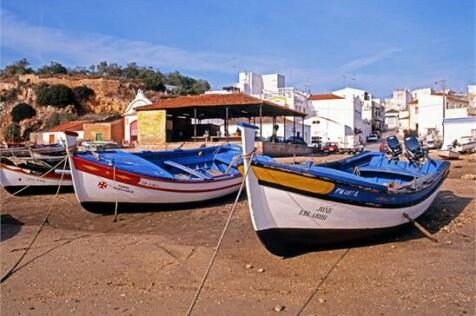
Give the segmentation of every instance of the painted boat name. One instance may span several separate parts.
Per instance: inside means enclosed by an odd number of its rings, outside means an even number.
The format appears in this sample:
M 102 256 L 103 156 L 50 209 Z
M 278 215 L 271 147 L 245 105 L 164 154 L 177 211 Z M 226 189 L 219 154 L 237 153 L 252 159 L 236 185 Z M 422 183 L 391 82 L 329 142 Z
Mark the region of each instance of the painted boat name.
M 314 219 L 325 221 L 328 217 L 333 211 L 333 207 L 328 207 L 322 206 L 313 211 L 301 209 L 298 215 L 303 216 L 305 216 Z
M 357 190 L 352 190 L 341 188 L 337 187 L 339 188 L 336 188 L 335 193 L 341 195 L 354 197 L 358 197 L 359 191 Z

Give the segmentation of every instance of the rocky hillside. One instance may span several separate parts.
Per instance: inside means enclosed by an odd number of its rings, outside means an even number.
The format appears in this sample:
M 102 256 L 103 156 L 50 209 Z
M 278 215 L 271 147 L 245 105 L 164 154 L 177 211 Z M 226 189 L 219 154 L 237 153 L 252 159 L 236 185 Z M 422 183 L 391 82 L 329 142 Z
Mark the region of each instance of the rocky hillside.
M 30 132 L 54 126 L 62 121 L 71 120 L 88 113 L 121 113 L 134 96 L 134 92 L 141 86 L 141 82 L 137 80 L 113 79 L 99 77 L 95 78 L 88 76 L 75 76 L 67 75 L 43 76 L 35 74 L 27 74 L 9 78 L 2 78 L 0 85 L 0 129 L 3 131 L 12 124 L 11 110 L 19 103 L 26 103 L 31 105 L 37 114 L 32 117 L 22 120 L 16 124 L 20 129 L 20 138 L 25 140 Z M 40 105 L 37 99 L 38 88 L 43 85 L 64 85 L 72 89 L 79 87 L 88 87 L 94 92 L 86 98 L 77 98 L 76 104 L 72 104 L 60 106 Z M 162 93 L 155 91 L 146 91 L 147 96 L 152 100 L 159 97 Z M 0 140 L 4 140 L 4 131 L 0 136 Z

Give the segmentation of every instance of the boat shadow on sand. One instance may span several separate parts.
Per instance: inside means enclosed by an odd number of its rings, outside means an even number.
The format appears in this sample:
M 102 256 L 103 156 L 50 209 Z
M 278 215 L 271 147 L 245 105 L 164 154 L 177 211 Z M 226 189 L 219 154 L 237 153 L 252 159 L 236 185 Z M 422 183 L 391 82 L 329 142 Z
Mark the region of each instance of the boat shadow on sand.
M 357 241 L 341 243 L 323 246 L 310 246 L 294 247 L 282 256 L 288 258 L 294 257 L 312 252 L 327 250 L 333 250 L 364 247 L 389 243 L 402 242 L 417 239 L 426 238 L 423 234 L 410 223 L 408 223 L 369 238 Z M 449 224 L 460 215 L 472 199 L 467 197 L 461 197 L 456 195 L 451 191 L 446 190 L 440 192 L 428 210 L 421 216 L 416 221 L 425 228 L 432 235 L 437 233 L 443 228 Z
M 0 233 L 0 241 L 8 240 L 18 234 L 24 224 L 9 214 L 2 214 L 0 217 L 1 226 Z

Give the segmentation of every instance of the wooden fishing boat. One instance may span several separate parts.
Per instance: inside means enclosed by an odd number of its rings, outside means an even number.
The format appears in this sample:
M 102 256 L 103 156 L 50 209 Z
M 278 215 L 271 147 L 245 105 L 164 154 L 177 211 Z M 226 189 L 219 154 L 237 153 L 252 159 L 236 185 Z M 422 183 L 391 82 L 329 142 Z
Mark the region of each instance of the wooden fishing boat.
M 54 144 L 50 145 L 35 145 L 14 147 L 0 148 L 0 157 L 17 157 L 38 158 L 42 159 L 42 156 L 55 156 L 53 157 L 65 156 L 65 147 L 60 144 Z
M 243 147 L 245 154 L 243 173 L 250 167 L 246 180 L 248 199 L 253 226 L 264 246 L 274 254 L 280 255 L 297 246 L 311 246 L 352 241 L 380 233 L 407 223 L 423 214 L 438 194 L 438 190 L 449 170 L 449 162 L 438 160 L 423 160 L 425 153 L 419 148 L 417 139 L 407 139 L 405 146 L 410 161 L 400 161 L 395 155 L 390 159 L 382 152 L 364 152 L 343 160 L 315 166 L 310 162 L 302 165 L 292 165 L 279 163 L 266 156 L 255 156 L 250 163 L 249 158 L 254 149 L 255 126 L 241 122 Z M 401 150 L 400 144 L 396 149 Z M 388 145 L 393 149 L 393 144 Z
M 12 194 L 19 195 L 44 194 L 55 193 L 61 184 L 60 192 L 72 192 L 73 185 L 69 170 L 68 163 L 64 167 L 64 162 L 65 156 L 51 157 L 42 159 L 31 157 L 0 157 L 0 185 L 7 191 Z
M 119 209 L 135 211 L 153 209 L 165 204 L 182 204 L 199 202 L 215 199 L 235 192 L 239 189 L 242 179 L 240 172 L 233 165 L 235 156 L 242 154 L 239 146 L 229 145 L 201 148 L 186 150 L 129 152 L 120 150 L 112 150 L 92 152 L 88 151 L 75 151 L 76 133 L 66 132 L 66 142 L 68 146 L 68 154 L 76 196 L 83 207 L 87 210 L 94 212 L 108 212 L 114 209 L 117 203 Z
M 451 149 L 447 149 L 445 150 L 439 150 L 438 152 L 438 156 L 443 159 L 448 160 L 455 160 L 459 159 L 460 155 L 460 153 Z

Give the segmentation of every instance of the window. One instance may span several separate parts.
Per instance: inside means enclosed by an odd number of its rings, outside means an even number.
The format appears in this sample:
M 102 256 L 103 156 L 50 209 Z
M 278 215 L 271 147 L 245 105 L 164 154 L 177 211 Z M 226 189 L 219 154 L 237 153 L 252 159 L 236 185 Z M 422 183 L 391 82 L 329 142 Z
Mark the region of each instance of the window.
M 96 133 L 95 138 L 96 141 L 103 141 L 103 133 Z

